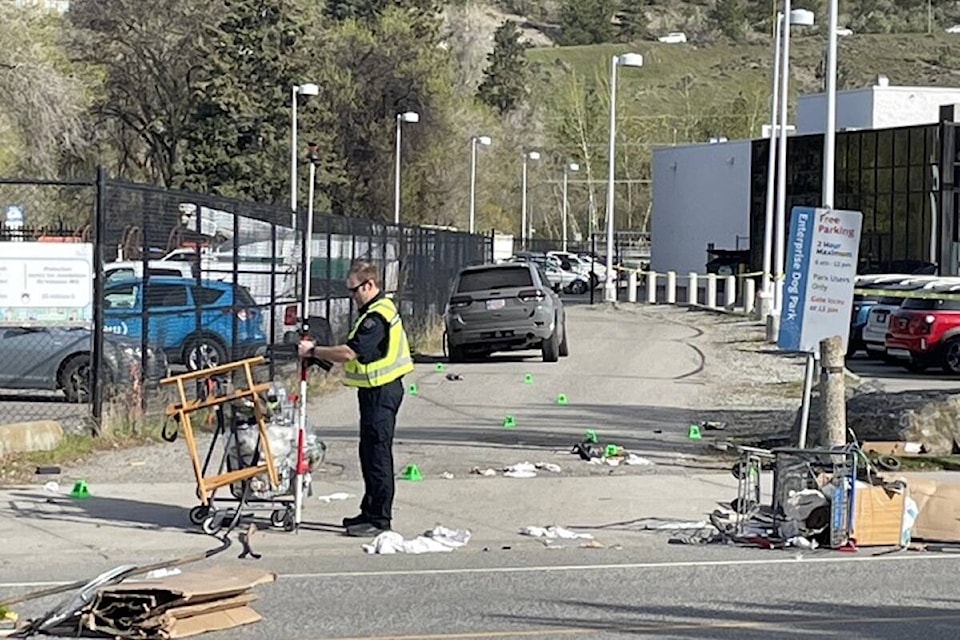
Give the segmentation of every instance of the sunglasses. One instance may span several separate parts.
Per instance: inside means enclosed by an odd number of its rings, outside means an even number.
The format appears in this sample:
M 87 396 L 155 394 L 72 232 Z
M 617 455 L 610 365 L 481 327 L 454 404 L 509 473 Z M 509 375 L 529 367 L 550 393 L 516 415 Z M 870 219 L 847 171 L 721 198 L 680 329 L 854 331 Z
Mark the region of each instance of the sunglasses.
M 363 287 L 370 280 L 365 280 L 358 284 L 354 287 L 347 287 L 348 291 L 352 294 L 356 293 L 359 289 Z

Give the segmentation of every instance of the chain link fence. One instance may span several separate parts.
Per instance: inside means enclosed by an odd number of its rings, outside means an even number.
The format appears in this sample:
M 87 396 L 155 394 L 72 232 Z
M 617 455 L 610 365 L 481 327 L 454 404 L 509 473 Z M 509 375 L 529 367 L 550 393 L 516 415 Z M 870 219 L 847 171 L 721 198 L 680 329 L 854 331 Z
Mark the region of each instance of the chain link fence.
M 441 316 L 452 280 L 460 267 L 492 260 L 493 238 L 446 230 L 388 224 L 373 220 L 314 215 L 309 265 L 304 263 L 306 212 L 294 215 L 286 208 L 111 180 L 101 174 L 92 182 L 0 180 L 0 320 L 0 424 L 44 420 L 58 420 L 67 431 L 98 430 L 108 422 L 162 415 L 167 402 L 158 383 L 168 375 L 257 355 L 266 356 L 271 378 L 295 372 L 304 277 L 310 278 L 309 330 L 320 343 L 332 344 L 345 338 L 356 312 L 344 281 L 353 260 L 368 259 L 381 268 L 385 290 L 395 296 L 410 332 L 427 331 Z

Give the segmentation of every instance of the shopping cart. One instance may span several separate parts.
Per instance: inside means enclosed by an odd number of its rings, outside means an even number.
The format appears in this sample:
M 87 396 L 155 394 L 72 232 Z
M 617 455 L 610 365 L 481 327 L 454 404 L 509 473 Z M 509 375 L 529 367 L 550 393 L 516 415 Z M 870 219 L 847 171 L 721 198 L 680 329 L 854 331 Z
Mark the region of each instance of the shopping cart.
M 225 526 L 233 529 L 245 515 L 260 511 L 270 511 L 270 524 L 290 532 L 296 530 L 294 490 L 299 481 L 304 496 L 310 494 L 311 473 L 296 473 L 300 465 L 299 455 L 306 455 L 308 470 L 322 462 L 325 446 L 311 433 L 304 448 L 297 447 L 298 432 L 293 409 L 286 406 L 285 391 L 271 382 L 256 383 L 251 367 L 264 363 L 261 356 L 166 378 L 161 383 L 175 385 L 181 401 L 167 407 L 167 416 L 176 420 L 178 431 L 164 436 L 170 442 L 174 441 L 178 432 L 182 430 L 195 473 L 199 503 L 189 511 L 189 520 L 213 536 Z M 202 457 L 197 445 L 192 414 L 203 409 L 211 410 L 215 432 L 206 452 Z M 231 389 L 231 380 L 238 371 L 242 373 L 242 387 Z M 188 398 L 187 385 L 196 382 L 195 398 Z M 218 497 L 218 491 L 228 487 L 231 497 Z M 234 505 L 223 509 L 222 504 Z

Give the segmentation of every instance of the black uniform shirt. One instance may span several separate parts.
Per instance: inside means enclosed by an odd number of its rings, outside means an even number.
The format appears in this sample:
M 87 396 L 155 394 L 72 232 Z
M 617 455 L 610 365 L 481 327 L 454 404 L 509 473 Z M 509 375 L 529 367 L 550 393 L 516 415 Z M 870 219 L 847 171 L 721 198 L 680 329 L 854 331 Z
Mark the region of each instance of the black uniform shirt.
M 358 355 L 357 359 L 360 364 L 369 364 L 386 356 L 387 352 L 389 331 L 386 319 L 378 313 L 371 313 L 364 319 L 354 336 L 346 344 Z M 373 303 L 385 296 L 382 292 L 358 310 L 358 315 L 363 315 Z

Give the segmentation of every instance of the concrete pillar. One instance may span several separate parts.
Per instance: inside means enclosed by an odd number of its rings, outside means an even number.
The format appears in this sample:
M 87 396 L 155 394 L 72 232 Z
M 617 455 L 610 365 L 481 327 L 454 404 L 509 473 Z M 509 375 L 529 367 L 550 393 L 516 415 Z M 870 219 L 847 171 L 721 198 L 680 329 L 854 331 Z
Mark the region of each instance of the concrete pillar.
M 637 302 L 637 297 L 638 279 L 636 271 L 630 271 L 628 274 L 628 302 L 633 303 Z
M 668 271 L 666 275 L 666 302 L 669 304 L 676 304 L 677 294 L 677 274 L 673 271 Z
M 846 443 L 846 404 L 844 370 L 845 360 L 845 353 L 841 336 L 834 336 L 820 341 L 821 361 L 820 399 L 821 445 L 825 447 L 841 446 Z
M 647 304 L 655 304 L 657 300 L 657 280 L 658 274 L 654 271 L 649 271 L 647 274 L 646 297 Z
M 736 281 L 736 276 L 730 275 L 725 277 L 724 294 L 724 307 L 729 310 L 732 310 L 735 306 L 737 294 Z
M 711 273 L 707 275 L 707 295 L 706 306 L 709 308 L 717 308 L 717 281 L 716 274 Z
M 689 280 L 687 295 L 687 303 L 691 305 L 695 305 L 699 304 L 699 293 L 698 274 L 695 272 L 690 272 L 688 276 Z
M 756 282 L 751 278 L 744 278 L 743 294 L 744 310 L 746 314 L 752 315 L 755 309 L 756 295 Z

